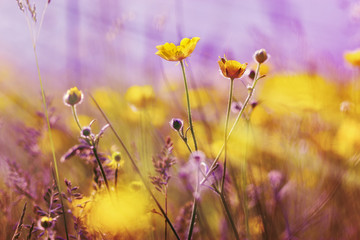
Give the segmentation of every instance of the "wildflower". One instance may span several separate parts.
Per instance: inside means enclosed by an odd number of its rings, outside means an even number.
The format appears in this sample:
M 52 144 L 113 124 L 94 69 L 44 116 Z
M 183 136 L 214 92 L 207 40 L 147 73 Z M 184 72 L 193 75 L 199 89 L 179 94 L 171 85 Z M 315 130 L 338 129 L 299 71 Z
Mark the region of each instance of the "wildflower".
M 169 123 L 172 128 L 177 131 L 180 131 L 183 127 L 183 122 L 182 120 L 177 118 L 173 118 Z
M 80 104 L 82 102 L 83 98 L 83 93 L 76 87 L 72 87 L 74 88 L 69 89 L 66 93 L 63 98 L 65 105 L 71 106 L 75 106 L 76 104 Z
M 255 61 L 259 63 L 260 64 L 264 63 L 268 58 L 270 56 L 267 54 L 265 49 L 259 49 L 261 50 L 257 50 L 254 55 L 254 57 Z
M 189 158 L 189 161 L 193 161 L 197 164 L 199 164 L 205 161 L 206 157 L 204 153 L 201 151 L 195 151 L 193 152 L 192 152 Z
M 354 66 L 360 67 L 360 48 L 358 49 L 357 49 L 353 51 L 348 51 L 344 53 L 344 57 L 347 62 Z
M 233 102 L 231 105 L 231 111 L 236 114 L 240 112 L 243 107 L 241 102 Z
M 52 226 L 53 220 L 51 217 L 43 216 L 40 220 L 40 225 L 45 229 L 50 228 Z
M 83 127 L 81 132 L 82 136 L 87 137 L 91 135 L 92 134 L 91 129 L 91 127 L 87 126 L 85 127 Z
M 122 160 L 121 153 L 117 151 L 113 152 L 110 159 L 112 160 L 108 163 L 108 167 L 109 166 L 112 168 L 116 169 L 123 166 L 124 164 L 124 160 Z
M 147 106 L 155 100 L 155 93 L 151 85 L 146 85 L 144 86 L 133 86 L 128 89 L 125 95 L 125 98 L 129 103 L 137 108 L 143 108 Z
M 159 45 L 155 47 L 159 50 L 154 54 L 158 55 L 164 59 L 168 61 L 180 61 L 188 57 L 193 52 L 195 48 L 197 43 L 200 39 L 199 37 L 193 37 L 192 39 L 186 38 L 182 39 L 179 46 L 177 46 L 173 43 L 166 43 L 163 45 Z
M 233 60 L 227 60 L 225 56 L 223 57 L 225 58 L 220 58 L 220 60 L 218 62 L 220 69 L 224 77 L 232 79 L 239 78 L 243 75 L 248 64 L 247 63 L 241 64 L 240 62 Z

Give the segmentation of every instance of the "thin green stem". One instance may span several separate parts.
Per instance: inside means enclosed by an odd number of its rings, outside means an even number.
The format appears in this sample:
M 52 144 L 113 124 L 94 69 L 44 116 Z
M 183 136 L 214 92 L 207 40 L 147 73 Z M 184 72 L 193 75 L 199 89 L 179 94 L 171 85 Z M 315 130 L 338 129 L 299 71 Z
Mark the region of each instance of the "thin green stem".
M 191 134 L 192 132 L 192 137 L 194 142 L 195 150 L 198 150 L 197 143 L 194 131 L 194 127 L 193 127 L 191 111 L 190 101 L 188 88 L 186 75 L 185 73 L 185 69 L 183 61 L 181 60 L 180 62 L 182 70 L 184 81 L 185 90 L 187 102 L 187 107 L 188 117 L 190 128 Z
M 200 166 L 198 163 L 197 170 L 196 179 L 196 183 L 195 196 L 194 196 L 192 212 L 190 222 L 188 233 L 188 240 L 191 240 L 194 226 L 195 222 L 196 215 L 197 211 L 197 207 L 199 194 L 199 190 L 200 184 L 199 186 L 200 174 Z
M 81 132 L 82 130 L 82 128 L 78 118 L 76 110 L 76 106 L 74 105 L 71 106 L 71 107 L 73 115 L 74 118 L 76 123 L 80 130 Z
M 43 106 L 48 130 L 50 145 L 52 153 L 53 164 L 54 166 L 52 172 L 55 173 L 54 180 L 58 191 L 60 196 L 59 196 L 61 204 L 61 208 L 63 213 L 63 217 L 66 239 L 69 240 L 65 210 L 64 206 L 61 192 L 61 188 L 59 179 L 59 173 L 56 159 L 54 143 L 52 135 L 51 127 L 48 113 L 48 109 L 45 96 L 45 93 L 42 81 L 38 58 L 36 49 L 36 45 L 37 41 L 41 28 L 45 15 L 46 10 L 49 3 L 50 2 L 46 1 L 45 6 L 43 10 L 40 22 L 39 30 L 37 36 L 34 30 L 34 24 L 32 24 L 28 16 L 25 11 L 25 16 L 27 23 L 30 32 L 33 45 L 34 56 L 35 58 L 41 92 Z
M 165 212 L 167 215 L 167 185 L 165 185 Z M 167 240 L 167 227 L 168 229 L 166 218 L 165 220 L 165 231 L 164 235 L 165 233 L 165 238 L 163 239 Z
M 125 152 L 133 166 L 134 169 L 139 176 L 145 187 L 161 212 L 168 223 L 176 238 L 176 239 L 180 240 L 180 238 L 176 231 L 174 227 L 163 208 L 161 206 L 159 202 L 156 198 L 154 194 L 152 192 L 150 187 L 148 183 L 145 179 L 137 165 L 134 159 L 130 153 L 128 149 L 118 134 L 115 130 L 112 124 L 98 103 L 95 99 L 90 93 L 89 95 L 102 115 L 117 139 L 123 148 Z
M 66 218 L 65 213 L 65 209 L 63 204 L 61 190 L 59 174 L 57 163 L 56 159 L 54 142 L 53 140 L 51 127 L 48 113 L 48 109 L 45 96 L 40 69 L 36 50 L 36 46 L 34 43 L 34 52 L 36 64 L 40 86 L 44 111 L 45 116 L 48 130 L 50 145 L 52 153 L 52 156 L 55 173 L 55 178 L 56 186 L 58 190 L 59 194 L 59 198 L 60 198 L 63 215 L 64 224 L 66 236 L 66 239 L 69 240 Z
M 225 123 L 224 138 L 224 148 L 225 150 L 224 155 L 224 159 L 223 174 L 221 184 L 221 192 L 223 195 L 224 191 L 224 187 L 226 176 L 226 170 L 227 152 L 227 139 L 228 141 L 227 134 L 228 126 L 230 114 L 232 99 L 233 91 L 233 87 L 234 79 L 230 79 L 230 86 L 228 103 L 226 119 Z
M 110 190 L 106 175 L 101 162 L 99 158 L 95 144 L 93 144 L 92 147 L 93 152 L 98 164 L 106 186 L 108 191 L 109 191 L 110 194 Z
M 227 204 L 223 193 L 220 193 L 220 197 L 225 210 L 231 225 L 236 239 L 239 240 L 240 238 L 240 237 L 237 231 L 236 226 L 231 216 L 231 214 L 229 208 Z
M 233 131 L 237 125 L 245 110 L 254 92 L 254 90 L 258 81 L 261 77 L 258 77 L 258 75 L 260 68 L 260 64 L 258 64 L 253 84 L 250 86 L 248 94 L 243 104 L 243 106 L 238 115 L 234 123 L 227 136 L 227 139 L 228 141 Z M 214 170 L 217 163 L 221 155 L 224 150 L 224 143 L 218 154 L 211 165 L 208 172 L 204 178 L 200 183 L 200 184 L 204 184 L 208 178 Z
M 198 150 L 197 143 L 194 131 L 192 120 L 191 110 L 189 94 L 187 83 L 187 79 L 186 77 L 184 64 L 182 60 L 180 62 L 182 70 L 184 82 L 186 96 L 187 102 L 187 106 L 188 118 L 191 132 L 194 144 L 195 150 L 196 151 Z M 193 229 L 194 227 L 197 209 L 197 196 L 194 197 L 192 212 L 191 217 L 188 234 L 188 240 L 190 240 L 192 236 Z M 199 180 L 197 183 L 195 194 L 197 195 L 198 191 Z
M 115 185 L 115 191 L 117 189 L 118 175 L 118 164 L 115 171 L 115 181 L 114 179 L 115 183 L 114 182 Z
M 189 151 L 191 154 L 192 151 L 186 139 L 183 135 L 182 136 L 179 130 L 178 133 L 181 139 L 183 140 Z

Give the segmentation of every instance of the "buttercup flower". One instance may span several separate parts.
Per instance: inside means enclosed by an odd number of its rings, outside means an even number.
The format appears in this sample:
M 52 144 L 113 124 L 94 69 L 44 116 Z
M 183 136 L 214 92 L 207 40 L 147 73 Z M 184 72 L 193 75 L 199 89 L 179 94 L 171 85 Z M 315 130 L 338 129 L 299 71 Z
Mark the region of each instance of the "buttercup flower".
M 195 48 L 197 43 L 200 39 L 199 37 L 193 37 L 192 39 L 186 38 L 182 39 L 179 46 L 177 46 L 173 43 L 166 43 L 163 45 L 159 45 L 155 47 L 159 50 L 154 54 L 158 55 L 164 59 L 168 61 L 180 61 L 186 58 L 193 52 Z
M 83 93 L 76 87 L 72 87 L 74 88 L 69 89 L 66 93 L 63 98 L 65 104 L 69 106 L 73 106 L 82 102 L 83 98 Z
M 114 152 L 113 152 L 111 156 L 111 160 L 108 164 L 109 167 L 110 165 L 110 167 L 115 169 L 123 166 L 124 164 L 124 160 L 122 160 L 121 153 L 117 151 L 116 151 Z
M 360 48 L 358 49 L 357 49 L 353 51 L 349 51 L 345 52 L 344 57 L 347 62 L 354 66 L 360 67 Z
M 231 79 L 240 78 L 244 73 L 248 64 L 247 63 L 241 64 L 241 63 L 234 60 L 227 60 L 225 56 L 224 57 L 219 59 L 218 63 L 221 71 L 224 76 Z

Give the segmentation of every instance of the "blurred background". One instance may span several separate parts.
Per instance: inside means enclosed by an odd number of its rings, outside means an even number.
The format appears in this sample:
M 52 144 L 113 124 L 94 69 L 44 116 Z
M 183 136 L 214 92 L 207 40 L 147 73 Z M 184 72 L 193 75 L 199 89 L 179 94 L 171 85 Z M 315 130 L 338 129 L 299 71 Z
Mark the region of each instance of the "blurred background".
M 352 0 L 290 1 L 282 0 L 223 1 L 207 0 L 184 0 L 170 1 L 152 0 L 144 1 L 140 0 L 128 1 L 96 0 L 90 2 L 84 0 L 72 1 L 68 0 L 60 1 L 55 0 L 50 2 L 38 40 L 37 49 L 41 70 L 47 86 L 64 89 L 76 85 L 82 88 L 102 85 L 120 88 L 136 83 L 149 84 L 160 82 L 167 76 L 178 75 L 180 69 L 174 64 L 165 62 L 155 55 L 155 46 L 168 42 L 178 43 L 182 38 L 197 36 L 201 38 L 195 53 L 187 62 L 195 65 L 192 70 L 199 83 L 206 84 L 220 78 L 218 74 L 208 74 L 218 72 L 217 59 L 224 54 L 241 62 L 251 62 L 254 51 L 263 47 L 272 55 L 271 67 L 277 71 L 305 71 L 318 72 L 341 82 L 349 71 L 343 60 L 343 52 L 358 47 L 360 42 L 360 1 Z M 11 1 L 1 0 L 0 5 L 0 30 L 2 34 L 0 41 L 0 70 L 14 74 L 21 74 L 21 85 L 28 85 L 38 84 L 30 34 L 27 23 L 15 0 Z M 36 3 L 39 20 L 44 2 L 40 1 Z M 167 72 L 162 71 L 165 64 Z

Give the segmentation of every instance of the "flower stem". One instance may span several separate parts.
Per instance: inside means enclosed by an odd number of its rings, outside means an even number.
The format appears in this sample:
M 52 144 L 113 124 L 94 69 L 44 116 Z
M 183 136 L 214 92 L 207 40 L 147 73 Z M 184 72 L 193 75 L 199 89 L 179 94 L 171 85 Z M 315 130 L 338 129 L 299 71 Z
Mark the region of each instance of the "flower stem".
M 184 64 L 182 60 L 180 62 L 183 74 L 185 90 L 187 102 L 187 106 L 188 118 L 190 127 L 190 131 L 191 131 L 195 149 L 196 152 L 198 150 L 197 143 L 194 131 L 192 120 L 191 110 L 190 103 L 189 93 L 187 83 L 187 79 L 186 77 Z M 188 234 L 188 240 L 190 240 L 192 236 L 193 229 L 195 221 L 197 209 L 197 196 L 194 197 L 192 212 L 191 217 Z M 198 190 L 199 181 L 197 181 L 197 184 L 195 194 L 197 194 Z
M 71 107 L 72 111 L 75 121 L 76 122 L 78 127 L 79 127 L 80 131 L 82 131 L 82 128 L 80 123 L 76 112 L 76 108 L 75 105 L 72 105 Z
M 234 123 L 227 136 L 227 140 L 229 139 L 233 131 L 237 125 L 245 110 L 254 92 L 254 90 L 258 81 L 261 77 L 258 77 L 259 72 L 261 63 L 260 65 L 259 63 L 257 66 L 257 69 L 255 75 L 254 81 L 252 85 L 249 89 L 249 91 L 247 97 L 244 102 L 243 106 L 236 119 Z M 225 147 L 224 144 L 223 145 L 218 154 L 211 165 L 208 172 L 204 178 L 200 183 L 200 184 L 204 184 L 208 178 L 214 170 L 219 159 Z
M 165 212 L 167 215 L 167 184 L 165 187 Z M 167 221 L 165 218 L 165 231 L 164 235 L 165 233 L 165 238 L 163 239 L 167 240 Z
M 63 214 L 64 227 L 65 229 L 66 239 L 69 240 L 68 232 L 67 227 L 67 223 L 65 213 L 65 209 L 63 203 L 61 191 L 60 181 L 58 168 L 56 159 L 54 142 L 53 140 L 51 127 L 49 118 L 48 109 L 45 96 L 45 92 L 43 86 L 38 59 L 36 50 L 36 46 L 35 41 L 33 47 L 35 58 L 36 64 L 40 86 L 44 111 L 45 116 L 48 130 L 50 144 L 52 155 L 53 162 L 55 173 L 55 180 L 57 189 L 60 194 L 59 195 L 62 210 Z
M 108 191 L 109 191 L 110 194 L 110 190 L 109 185 L 107 180 L 106 175 L 101 162 L 99 158 L 95 144 L 93 142 L 92 147 L 93 152 L 98 164 L 106 186 Z
M 117 189 L 118 175 L 118 164 L 115 171 L 115 191 Z
M 233 91 L 233 87 L 234 79 L 230 79 L 230 86 L 229 95 L 227 112 L 225 124 L 224 137 L 224 161 L 223 174 L 221 184 L 221 194 L 225 193 L 224 192 L 224 187 L 226 176 L 226 170 L 227 152 L 227 139 L 228 141 L 227 135 L 228 125 L 230 114 L 232 99 Z
M 190 103 L 189 93 L 188 89 L 187 80 L 185 72 L 185 69 L 183 61 L 181 60 L 180 62 L 183 74 L 185 90 L 187 102 L 187 107 L 188 117 L 190 128 L 191 134 L 192 132 L 192 137 L 194 142 L 195 150 L 198 150 L 197 143 L 194 131 L 192 120 L 191 110 Z
M 198 198 L 199 194 L 199 190 L 200 184 L 199 186 L 200 174 L 200 166 L 198 163 L 197 170 L 197 176 L 195 194 L 193 202 L 193 206 L 192 211 L 189 228 L 188 235 L 188 240 L 191 240 L 194 226 L 195 222 L 196 215 L 197 211 Z
M 239 240 L 240 238 L 236 228 L 236 226 L 231 216 L 231 214 L 228 206 L 223 192 L 219 194 L 221 199 L 221 201 L 223 205 L 229 220 L 234 233 L 236 239 Z

